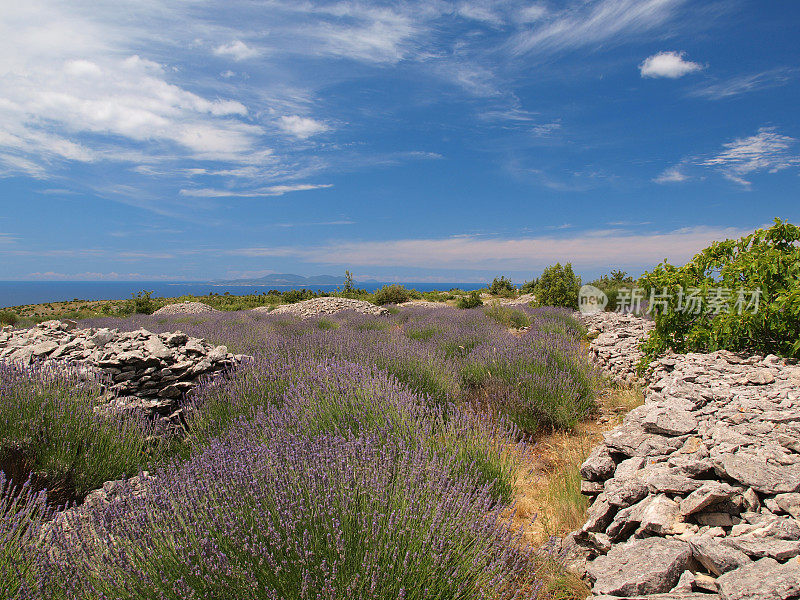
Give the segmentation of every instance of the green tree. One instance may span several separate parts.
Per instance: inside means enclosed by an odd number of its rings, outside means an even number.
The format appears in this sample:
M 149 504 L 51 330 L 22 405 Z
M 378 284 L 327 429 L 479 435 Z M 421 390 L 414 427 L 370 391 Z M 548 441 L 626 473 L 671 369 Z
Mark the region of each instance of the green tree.
M 668 349 L 678 352 L 728 350 L 743 350 L 800 357 L 800 227 L 775 218 L 774 226 L 760 230 L 739 239 L 716 242 L 696 255 L 684 267 L 677 267 L 665 261 L 641 278 L 646 297 L 655 299 L 651 306 L 656 326 L 644 346 L 648 359 Z M 689 311 L 687 299 L 689 292 L 699 299 Z
M 512 297 L 517 295 L 517 288 L 504 275 L 499 278 L 494 278 L 494 279 L 489 287 L 490 294 L 506 297 Z
M 355 289 L 354 281 L 352 273 L 348 270 L 346 270 L 345 273 L 344 287 L 343 292 L 350 293 L 354 291 Z
M 545 269 L 539 279 L 535 281 L 531 287 L 537 304 L 541 306 L 556 306 L 577 309 L 578 305 L 578 296 L 581 285 L 581 278 L 573 273 L 571 262 L 564 265 L 558 263 Z

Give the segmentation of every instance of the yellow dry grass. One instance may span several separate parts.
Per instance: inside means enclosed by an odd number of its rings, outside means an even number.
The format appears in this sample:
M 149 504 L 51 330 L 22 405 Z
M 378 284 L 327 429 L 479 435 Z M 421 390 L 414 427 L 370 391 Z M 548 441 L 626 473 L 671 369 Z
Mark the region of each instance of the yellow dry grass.
M 533 450 L 522 460 L 517 474 L 515 503 L 505 515 L 516 529 L 523 531 L 523 540 L 540 547 L 552 536 L 562 536 L 581 527 L 585 520 L 588 501 L 580 492 L 580 480 L 579 467 L 602 437 L 602 433 L 617 425 L 628 412 L 643 402 L 642 390 L 634 389 L 607 388 L 598 399 L 599 412 L 570 432 L 557 432 L 539 437 Z M 582 600 L 590 594 L 585 583 L 565 570 L 558 562 L 543 556 L 539 568 L 539 574 L 544 583 L 543 598 L 550 600 Z

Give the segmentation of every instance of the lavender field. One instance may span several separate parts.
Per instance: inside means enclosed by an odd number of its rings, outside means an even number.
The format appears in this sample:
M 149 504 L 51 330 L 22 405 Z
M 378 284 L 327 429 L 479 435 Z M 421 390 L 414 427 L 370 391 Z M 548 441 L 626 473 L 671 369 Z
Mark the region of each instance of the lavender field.
M 3 367 L 0 427 L 4 464 L 9 464 L 8 440 L 27 440 L 28 451 L 0 481 L 0 590 L 5 598 L 460 598 L 532 598 L 538 595 L 537 549 L 527 546 L 506 519 L 520 462 L 538 433 L 572 427 L 592 410 L 600 379 L 585 351 L 582 328 L 567 310 L 544 308 L 453 309 L 404 307 L 388 317 L 347 313 L 307 319 L 248 311 L 96 320 L 80 326 L 186 332 L 250 357 L 224 376 L 207 381 L 184 401 L 186 436 L 166 440 L 149 424 L 132 419 L 112 421 L 98 406 L 98 389 L 92 381 L 78 384 L 74 371 L 58 375 L 43 367 Z M 101 482 L 137 476 L 144 470 L 150 473 L 99 509 L 58 511 L 65 500 L 77 503 Z M 60 493 L 43 489 L 44 482 L 58 482 Z

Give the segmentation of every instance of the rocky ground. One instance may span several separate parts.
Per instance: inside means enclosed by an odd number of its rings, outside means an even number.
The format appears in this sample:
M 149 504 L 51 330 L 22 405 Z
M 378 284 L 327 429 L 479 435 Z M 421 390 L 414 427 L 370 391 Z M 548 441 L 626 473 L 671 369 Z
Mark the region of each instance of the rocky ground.
M 194 314 L 212 312 L 220 312 L 208 305 L 200 302 L 185 301 L 166 305 L 160 308 L 152 314 L 157 315 Z
M 131 332 L 102 328 L 77 329 L 74 322 L 53 320 L 42 323 L 32 328 L 15 330 L 8 326 L 0 330 L 0 360 L 28 364 L 37 361 L 61 361 L 80 365 L 107 378 L 108 401 L 107 408 L 121 412 L 135 412 L 151 418 L 162 418 L 172 422 L 179 418 L 178 408 L 179 400 L 204 377 L 229 369 L 243 357 L 230 354 L 225 346 L 213 346 L 198 338 L 192 338 L 181 332 L 156 334 L 143 329 Z
M 321 297 L 290 304 L 282 305 L 270 311 L 269 307 L 258 307 L 251 310 L 258 312 L 270 312 L 270 314 L 288 314 L 304 318 L 321 315 L 334 314 L 343 311 L 350 310 L 364 314 L 377 315 L 384 315 L 389 314 L 387 309 L 362 300 L 334 297 Z
M 644 383 L 635 370 L 643 355 L 637 347 L 647 336 L 653 326 L 653 322 L 633 315 L 608 312 L 600 312 L 595 314 L 580 316 L 588 329 L 588 336 L 591 340 L 590 351 L 597 364 L 617 383 L 629 385 Z
M 668 355 L 651 364 L 646 377 L 645 405 L 631 411 L 621 425 L 607 433 L 582 467 L 582 491 L 592 499 L 584 527 L 567 537 L 564 544 L 573 569 L 585 575 L 598 598 L 648 598 L 652 600 L 786 600 L 800 597 L 800 366 L 774 356 L 743 356 L 722 351 L 708 354 Z M 601 364 L 620 381 L 631 381 L 631 346 L 648 326 L 632 317 L 609 314 L 587 318 L 601 332 L 590 346 Z
M 498 303 L 502 305 L 514 306 L 523 305 L 527 305 L 535 300 L 535 296 L 532 294 L 523 294 L 515 298 L 494 298 L 490 295 L 486 295 L 482 294 L 481 296 L 484 301 L 490 304 L 493 303 Z

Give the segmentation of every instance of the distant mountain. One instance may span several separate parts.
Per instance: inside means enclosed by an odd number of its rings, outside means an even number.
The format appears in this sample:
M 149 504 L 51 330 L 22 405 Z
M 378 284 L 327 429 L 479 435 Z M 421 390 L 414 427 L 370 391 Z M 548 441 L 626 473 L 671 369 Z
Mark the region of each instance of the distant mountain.
M 234 285 L 241 285 L 288 286 L 308 287 L 316 285 L 340 285 L 344 283 L 344 276 L 320 275 L 307 277 L 294 274 L 271 274 L 260 278 L 250 279 L 240 279 L 223 281 L 219 283 Z

